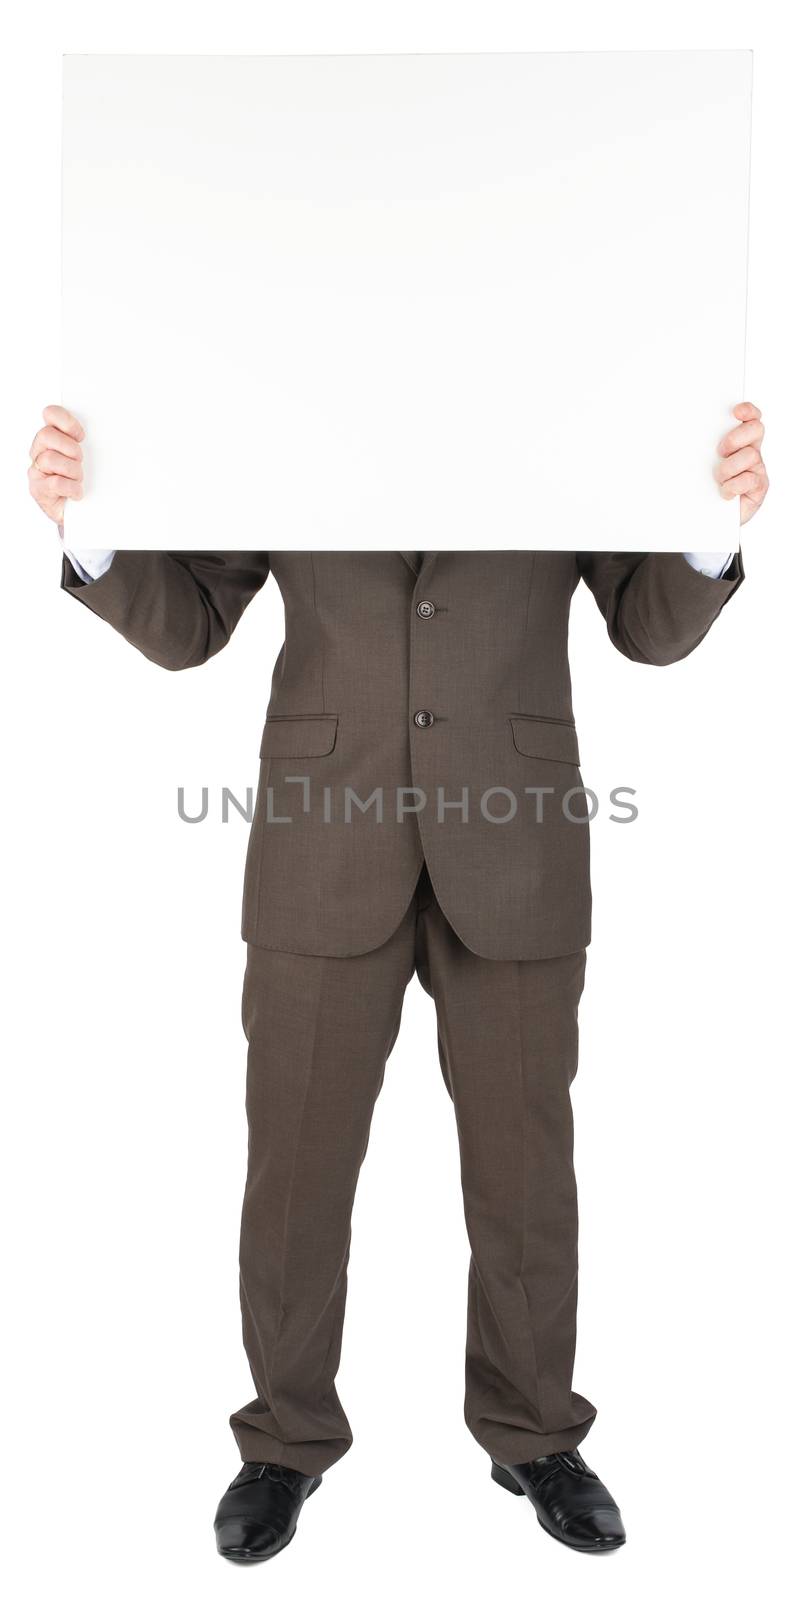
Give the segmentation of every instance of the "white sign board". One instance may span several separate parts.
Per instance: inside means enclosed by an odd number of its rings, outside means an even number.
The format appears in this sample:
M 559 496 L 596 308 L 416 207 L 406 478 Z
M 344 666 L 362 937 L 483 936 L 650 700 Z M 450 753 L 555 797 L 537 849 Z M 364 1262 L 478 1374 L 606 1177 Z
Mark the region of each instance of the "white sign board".
M 734 51 L 287 57 L 67 56 L 64 69 L 63 234 L 63 401 L 86 426 L 87 497 L 68 511 L 70 541 L 84 548 L 732 549 L 738 546 L 738 504 L 721 499 L 713 477 L 716 444 L 743 393 L 752 54 Z

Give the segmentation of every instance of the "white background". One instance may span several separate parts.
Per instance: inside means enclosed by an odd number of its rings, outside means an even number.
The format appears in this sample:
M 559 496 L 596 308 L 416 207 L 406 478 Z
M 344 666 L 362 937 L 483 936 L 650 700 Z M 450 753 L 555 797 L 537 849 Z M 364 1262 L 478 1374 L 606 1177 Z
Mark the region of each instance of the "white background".
M 646 6 L 576 7 L 576 31 L 535 7 L 429 4 L 261 9 L 140 5 L 135 19 L 82 5 L 40 5 L 3 66 L 6 319 L 3 335 L 3 976 L 4 1470 L 1 1578 L 15 1596 L 221 1596 L 246 1588 L 312 1600 L 336 1588 L 358 1597 L 535 1592 L 630 1597 L 795 1592 L 804 1562 L 805 1449 L 804 1192 L 804 765 L 805 313 L 803 55 L 785 7 L 680 5 L 671 24 L 652 26 Z M 748 579 L 699 652 L 664 672 L 629 664 L 612 651 L 589 595 L 576 598 L 572 647 L 584 777 L 598 790 L 626 781 L 638 788 L 642 819 L 629 828 L 594 822 L 595 930 L 582 1013 L 581 1066 L 575 1092 L 582 1221 L 578 1385 L 600 1408 L 584 1453 L 619 1497 L 630 1543 L 606 1563 L 587 1562 L 544 1537 L 524 1503 L 498 1491 L 461 1417 L 466 1257 L 451 1108 L 440 1078 L 427 997 L 412 989 L 360 1182 L 340 1390 L 357 1442 L 303 1514 L 298 1538 L 273 1565 L 246 1577 L 214 1555 L 214 1505 L 237 1464 L 226 1418 L 250 1393 L 238 1326 L 236 1252 L 244 1157 L 239 914 L 245 829 L 176 821 L 175 786 L 255 782 L 257 746 L 282 619 L 270 583 L 222 656 L 198 672 L 164 675 L 59 590 L 55 531 L 26 500 L 27 445 L 58 379 L 58 54 L 64 49 L 566 48 L 754 46 L 756 94 L 748 395 L 765 409 L 771 496 L 743 537 Z M 675 418 L 660 429 L 660 495 L 676 493 Z M 263 440 L 245 441 L 245 470 L 261 471 Z
M 246 549 L 407 548 L 415 541 L 424 549 L 556 548 L 626 549 L 737 548 L 737 507 L 719 497 L 712 473 L 716 449 L 744 383 L 752 52 L 747 50 L 265 56 L 69 55 L 64 67 L 62 400 L 86 426 L 86 499 L 70 513 L 76 547 L 105 547 L 114 516 L 121 548 L 216 548 L 237 534 Z M 677 416 L 682 452 L 679 495 L 659 500 L 653 451 L 660 421 Z M 193 519 L 176 462 L 198 453 L 200 417 L 225 394 Z M 266 442 L 259 509 L 251 476 L 239 472 L 245 440 L 255 432 Z M 609 492 L 624 439 L 632 462 L 619 496 Z M 140 460 L 137 487 L 120 503 L 131 455 Z M 580 470 L 578 440 L 588 439 L 587 470 Z

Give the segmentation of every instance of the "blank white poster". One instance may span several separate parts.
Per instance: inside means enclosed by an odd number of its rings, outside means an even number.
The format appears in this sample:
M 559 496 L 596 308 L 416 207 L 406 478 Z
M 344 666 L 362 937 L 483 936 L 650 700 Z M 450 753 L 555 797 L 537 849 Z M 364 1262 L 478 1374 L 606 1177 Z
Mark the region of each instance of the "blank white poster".
M 131 548 L 737 549 L 739 504 L 721 499 L 713 475 L 716 445 L 743 395 L 752 55 L 748 50 L 660 52 L 272 57 L 66 56 L 64 66 L 63 225 L 63 401 L 86 426 L 86 499 L 68 509 L 68 537 L 75 546 Z

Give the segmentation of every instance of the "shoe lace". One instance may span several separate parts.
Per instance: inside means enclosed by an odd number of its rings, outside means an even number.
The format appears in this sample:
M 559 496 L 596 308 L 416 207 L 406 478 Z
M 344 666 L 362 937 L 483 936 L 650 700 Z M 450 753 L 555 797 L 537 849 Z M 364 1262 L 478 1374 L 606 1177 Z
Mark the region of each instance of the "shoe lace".
M 274 1463 L 247 1463 L 234 1481 L 240 1484 L 244 1484 L 258 1481 L 262 1478 L 266 1478 L 293 1488 L 297 1486 L 304 1475 L 297 1470 Z
M 566 1470 L 580 1476 L 593 1475 L 576 1449 L 575 1451 L 555 1452 L 547 1456 L 538 1458 L 532 1462 L 528 1476 L 531 1485 L 534 1489 L 546 1483 L 560 1471 Z

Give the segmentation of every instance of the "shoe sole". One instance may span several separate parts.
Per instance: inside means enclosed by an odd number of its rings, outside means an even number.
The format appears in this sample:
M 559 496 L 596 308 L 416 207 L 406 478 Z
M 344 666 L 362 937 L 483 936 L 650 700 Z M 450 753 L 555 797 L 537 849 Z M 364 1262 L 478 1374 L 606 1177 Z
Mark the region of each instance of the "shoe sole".
M 265 1554 L 260 1554 L 228 1552 L 217 1548 L 218 1555 L 236 1565 L 245 1565 L 260 1564 L 272 1559 L 289 1547 L 297 1531 L 297 1522 L 288 1540 L 281 1545 Z M 316 1477 L 307 1492 L 303 1504 L 318 1489 L 322 1482 L 322 1476 Z
M 578 1553 L 599 1555 L 612 1553 L 625 1545 L 625 1538 L 602 1545 L 580 1546 L 570 1542 L 551 1530 L 541 1521 L 538 1512 L 534 1512 L 540 1527 L 547 1535 L 567 1548 Z M 492 1461 L 491 1478 L 499 1485 L 512 1494 L 527 1498 L 521 1485 L 502 1467 Z

